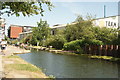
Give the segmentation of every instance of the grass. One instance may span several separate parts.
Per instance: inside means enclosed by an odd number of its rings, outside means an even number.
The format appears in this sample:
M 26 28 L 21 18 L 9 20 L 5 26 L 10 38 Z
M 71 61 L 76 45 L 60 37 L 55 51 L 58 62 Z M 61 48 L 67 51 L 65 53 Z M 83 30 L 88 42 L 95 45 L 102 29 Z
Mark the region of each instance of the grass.
M 10 66 L 14 69 L 23 71 L 22 70 L 26 71 L 35 72 L 41 71 L 40 70 L 40 69 L 30 64 L 10 64 L 7 66 Z
M 120 58 L 112 58 L 111 61 L 116 61 L 120 62 Z
M 95 59 L 101 59 L 113 61 L 120 61 L 120 58 L 117 58 L 109 56 L 89 56 L 90 58 Z
M 90 58 L 94 58 L 103 59 L 109 60 L 113 58 L 109 56 L 90 56 Z
M 22 70 L 20 71 L 24 70 L 25 71 L 36 72 L 40 71 L 40 69 L 33 65 L 25 62 L 18 56 L 14 55 L 10 55 L 12 56 L 8 56 L 5 58 L 12 59 L 16 62 L 18 63 L 14 64 L 8 64 L 8 66 L 12 68 L 18 70 Z M 18 59 L 19 59 L 19 60 L 18 61 Z
M 7 58 L 19 58 L 21 57 L 14 55 L 10 55 L 12 56 L 7 56 Z
M 14 74 L 21 75 L 26 75 L 31 78 L 47 78 L 49 77 L 45 75 L 40 68 L 38 68 L 35 66 L 29 63 L 28 63 L 19 57 L 15 55 L 11 55 L 13 56 L 4 56 L 3 58 L 4 62 L 2 63 L 4 63 L 4 67 L 5 73 L 7 73 L 6 77 L 10 77 L 8 76 L 13 77 Z M 12 62 L 14 63 L 8 63 L 9 61 Z

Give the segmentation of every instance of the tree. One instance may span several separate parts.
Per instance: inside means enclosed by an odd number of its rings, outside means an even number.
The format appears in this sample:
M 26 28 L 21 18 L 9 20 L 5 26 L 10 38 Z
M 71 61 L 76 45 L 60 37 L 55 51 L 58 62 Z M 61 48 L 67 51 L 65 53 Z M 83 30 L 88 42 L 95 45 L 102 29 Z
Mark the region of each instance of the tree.
M 83 21 L 85 20 L 75 23 L 77 24 L 71 25 L 67 25 L 65 31 L 65 33 L 64 33 L 67 41 L 69 41 L 67 42 L 75 40 L 80 39 L 95 39 L 95 37 L 91 27 L 92 27 L 92 25 L 91 21 Z
M 45 45 L 48 46 L 52 46 L 54 48 L 58 49 L 62 49 L 64 44 L 66 41 L 63 35 L 55 35 L 51 36 L 48 38 L 47 39 L 45 42 Z
M 84 21 L 83 17 L 80 15 L 79 14 L 75 20 L 75 22 L 77 22 Z
M 50 32 L 49 26 L 47 22 L 48 21 L 42 21 L 42 19 L 39 20 L 41 21 L 36 23 L 38 23 L 38 27 L 33 28 L 32 32 L 32 36 L 31 43 L 34 45 L 36 45 L 38 41 L 40 44 L 41 45 L 42 45 L 42 41 L 46 39 L 48 36 L 49 38 Z
M 48 21 L 43 21 L 41 18 L 39 23 L 38 21 L 37 23 L 38 27 L 49 27 L 48 23 L 46 22 Z
M 117 35 L 117 31 L 114 29 L 103 27 L 102 28 L 98 27 L 93 27 L 93 29 L 92 29 L 96 38 L 96 39 L 101 41 L 105 44 L 115 44 L 112 42 L 118 39 Z
M 0 12 L 0 16 L 6 13 L 8 16 L 15 14 L 16 16 L 20 16 L 20 12 L 21 13 L 25 16 L 28 16 L 26 15 L 30 16 L 34 14 L 36 15 L 41 14 L 43 17 L 43 14 L 44 10 L 42 6 L 44 5 L 42 4 L 46 4 L 47 5 L 49 10 L 51 10 L 52 6 L 53 6 L 50 1 L 43 0 L 39 0 L 39 2 L 30 2 L 30 0 L 25 0 L 27 1 L 21 0 L 24 2 L 0 2 L 0 10 L 1 8 Z

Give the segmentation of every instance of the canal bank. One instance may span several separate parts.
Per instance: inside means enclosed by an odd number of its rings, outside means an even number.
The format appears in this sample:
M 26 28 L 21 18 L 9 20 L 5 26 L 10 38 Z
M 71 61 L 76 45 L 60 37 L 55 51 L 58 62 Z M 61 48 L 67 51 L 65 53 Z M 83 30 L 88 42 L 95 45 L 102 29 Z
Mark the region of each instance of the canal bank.
M 23 59 L 28 62 L 37 66 L 38 67 L 42 68 L 43 72 L 47 75 L 52 75 L 56 77 L 57 78 L 118 78 L 118 74 L 119 66 L 120 64 L 116 63 L 117 62 L 113 62 L 102 60 L 100 60 L 96 59 L 96 60 L 86 57 L 88 56 L 78 55 L 67 55 L 57 54 L 46 51 L 32 50 L 31 53 L 25 54 L 18 54 L 17 56 L 21 57 Z
M 4 52 L 5 55 L 2 55 L 2 62 L 1 60 L 3 67 L 3 71 L 4 69 L 2 76 L 4 78 L 50 78 L 44 74 L 41 69 L 42 68 L 37 68 L 36 66 L 25 61 L 21 58 L 17 56 L 13 55 L 15 54 L 18 53 L 16 54 L 20 53 L 18 54 L 23 53 L 30 53 L 29 50 L 22 49 L 18 47 L 8 45 L 6 50 Z
M 78 55 L 65 55 L 58 53 L 60 54 L 56 54 L 52 52 L 53 53 L 46 51 L 39 51 L 39 49 L 37 50 L 31 50 L 31 53 L 23 54 L 17 54 L 17 56 L 21 57 L 21 58 L 29 63 L 34 65 L 37 66 L 37 67 L 42 69 L 42 73 L 43 71 L 47 76 L 52 75 L 57 78 L 118 78 L 118 76 L 119 64 L 112 62 L 106 61 L 99 59 L 101 60 L 94 60 L 90 58 L 86 57 L 88 56 Z M 36 49 L 35 47 L 34 49 Z
M 88 56 L 78 55 L 68 55 L 56 54 L 52 52 L 52 53 L 47 51 L 31 50 L 31 52 L 26 54 L 18 54 L 16 55 L 22 58 L 22 59 L 28 63 L 32 64 L 36 66 L 42 70 L 43 74 L 45 73 L 47 76 L 52 75 L 57 78 L 118 78 L 118 76 L 119 64 L 112 62 L 100 60 L 94 60 L 90 58 L 86 57 Z M 19 61 L 16 60 L 16 59 L 18 58 L 14 57 L 15 56 L 10 57 L 4 56 L 6 57 L 10 60 L 7 61 L 8 60 L 3 60 L 8 62 L 3 62 L 8 64 L 5 65 L 9 66 L 8 65 L 12 67 L 12 68 L 15 67 L 14 69 L 17 67 L 11 64 L 15 63 L 19 63 Z M 18 73 L 23 75 L 19 76 L 21 77 L 29 77 L 33 72 L 29 75 L 27 76 L 24 74 L 25 72 L 23 73 Z M 24 70 L 26 69 L 26 65 L 24 65 L 25 67 L 21 69 L 19 68 L 17 68 L 18 72 L 20 71 L 18 70 Z M 12 61 L 14 62 L 10 61 L 13 59 L 16 61 L 17 62 Z M 11 71 L 12 69 L 11 70 L 8 68 L 9 70 L 5 69 L 8 71 Z M 17 65 L 20 66 L 21 66 L 21 64 Z M 13 71 L 16 72 L 16 70 Z M 17 77 L 19 77 L 18 74 Z M 10 73 L 12 72 L 7 72 Z M 16 58 L 15 60 L 14 58 Z M 8 75 L 10 75 L 9 73 Z M 33 77 L 35 77 L 34 75 Z M 7 73 L 6 74 L 7 76 Z M 21 60 L 20 63 L 21 61 L 22 62 Z
M 19 57 L 14 55 L 10 56 L 4 56 L 3 59 L 3 64 L 4 68 L 3 66 L 4 70 L 4 78 L 48 78 L 41 70 L 41 69 L 36 67 L 36 66 L 33 65 L 28 63 Z
M 92 59 L 98 59 L 110 61 L 115 62 L 120 62 L 120 58 L 118 58 L 110 56 L 103 56 L 99 55 L 85 54 L 79 54 L 74 51 L 68 51 L 60 50 L 56 50 L 52 48 L 50 48 L 39 46 L 25 46 L 26 49 L 33 49 L 40 50 L 47 51 L 58 54 L 62 54 L 65 55 L 63 54 L 68 55 L 83 55 L 87 56 Z

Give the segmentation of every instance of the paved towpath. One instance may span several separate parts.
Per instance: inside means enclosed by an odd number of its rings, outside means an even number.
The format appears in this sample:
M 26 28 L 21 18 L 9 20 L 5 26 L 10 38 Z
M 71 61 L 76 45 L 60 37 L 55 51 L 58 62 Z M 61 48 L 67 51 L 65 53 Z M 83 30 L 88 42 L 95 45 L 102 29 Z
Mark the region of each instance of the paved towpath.
M 0 52 L 0 80 L 1 80 L 1 78 L 4 76 L 2 75 L 4 72 L 2 62 L 2 56 L 8 56 L 13 54 L 14 53 L 25 53 L 29 52 L 25 50 L 18 47 L 13 46 L 9 45 L 7 46 L 6 47 L 6 51 L 5 49 L 4 53 L 5 54 L 1 53 L 1 49 Z
M 8 45 L 6 48 L 6 50 L 4 52 L 6 56 L 10 55 L 14 53 L 26 53 L 24 52 L 28 53 L 26 52 L 27 50 L 19 48 L 20 47 L 16 47 L 14 46 Z
M 12 53 L 18 50 L 16 47 L 11 46 L 7 46 L 6 48 L 6 52 L 5 50 L 4 53 L 6 55 L 3 55 L 3 54 L 0 49 L 0 80 L 2 79 L 4 71 L 3 70 L 2 60 L 2 56 L 3 56 L 14 54 Z
M 2 64 L 2 55 L 0 55 L 0 80 L 1 80 L 3 71 Z

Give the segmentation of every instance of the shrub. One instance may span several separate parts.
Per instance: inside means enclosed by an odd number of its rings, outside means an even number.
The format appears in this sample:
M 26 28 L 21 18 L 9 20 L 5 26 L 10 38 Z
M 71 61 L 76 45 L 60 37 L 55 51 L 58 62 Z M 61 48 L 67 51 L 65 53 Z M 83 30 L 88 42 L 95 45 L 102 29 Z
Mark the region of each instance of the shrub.
M 82 49 L 80 46 L 82 44 L 82 40 L 76 40 L 74 41 L 70 41 L 72 42 L 65 43 L 63 49 L 66 50 L 70 50 L 79 52 L 83 50 Z
M 65 38 L 61 35 L 54 35 L 56 36 L 52 36 L 46 40 L 45 45 L 48 46 L 52 46 L 54 48 L 58 49 L 62 49 L 65 42 L 66 42 Z
M 103 45 L 103 42 L 102 41 L 93 39 L 94 40 L 84 40 L 82 41 L 82 45 L 80 46 L 91 45 Z
M 16 44 L 18 42 L 17 38 L 16 40 L 12 40 L 11 42 L 12 44 Z
M 86 45 L 102 45 L 104 43 L 102 41 L 96 40 L 76 40 L 74 41 L 70 41 L 72 42 L 65 43 L 63 49 L 66 50 L 70 50 L 79 52 L 83 53 L 83 47 Z

